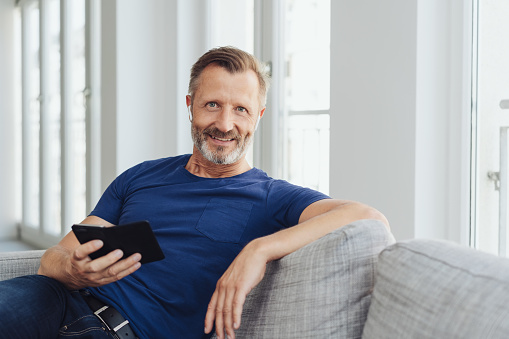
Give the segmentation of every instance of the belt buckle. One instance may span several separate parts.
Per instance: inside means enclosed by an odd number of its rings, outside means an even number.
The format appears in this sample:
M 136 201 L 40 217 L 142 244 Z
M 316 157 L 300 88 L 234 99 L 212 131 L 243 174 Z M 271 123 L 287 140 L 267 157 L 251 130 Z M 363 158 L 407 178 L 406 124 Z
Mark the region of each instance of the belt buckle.
M 106 319 L 101 316 L 101 313 L 109 309 L 110 307 L 106 305 L 94 312 L 94 313 L 101 321 L 114 336 L 115 338 L 120 339 L 119 334 L 118 336 L 117 332 L 126 325 L 130 322 L 126 319 L 122 322 L 118 324 L 114 327 Z

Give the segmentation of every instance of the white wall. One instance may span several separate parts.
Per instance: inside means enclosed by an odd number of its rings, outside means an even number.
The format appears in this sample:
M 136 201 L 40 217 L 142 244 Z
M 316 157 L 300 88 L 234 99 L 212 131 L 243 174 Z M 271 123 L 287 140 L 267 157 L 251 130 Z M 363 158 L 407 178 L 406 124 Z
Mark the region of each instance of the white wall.
M 469 43 L 464 33 L 468 2 L 459 0 L 389 0 L 381 2 L 376 0 L 353 1 L 332 1 L 331 86 L 331 194 L 336 197 L 358 200 L 376 207 L 386 215 L 398 240 L 416 237 L 431 237 L 454 240 L 465 243 L 468 224 L 468 135 L 468 87 L 464 88 L 469 61 L 464 52 Z
M 101 46 L 102 80 L 101 94 L 102 128 L 101 146 L 102 184 L 103 189 L 122 171 L 144 160 L 175 155 L 177 148 L 176 142 L 177 124 L 175 108 L 177 85 L 177 5 L 176 1 L 155 0 L 148 2 L 132 0 L 103 1 L 101 10 L 102 42 Z
M 20 198 L 17 190 L 16 183 L 12 178 L 15 178 L 16 164 L 16 157 L 14 145 L 16 127 L 15 122 L 15 97 L 14 60 L 15 56 L 14 51 L 14 8 L 12 0 L 0 0 L 0 239 L 12 238 L 15 236 L 16 214 L 16 200 Z
M 379 209 L 387 215 L 397 238 L 436 237 L 465 242 L 468 211 L 468 151 L 468 101 L 469 79 L 463 77 L 468 73 L 469 61 L 463 57 L 470 40 L 466 34 L 468 1 L 456 0 L 358 0 L 354 1 L 334 0 L 332 4 L 331 83 L 331 196 L 363 201 Z M 200 0 L 153 1 L 113 0 L 101 1 L 102 17 L 102 116 L 101 155 L 102 189 L 120 172 L 140 161 L 191 151 L 185 97 L 190 66 L 209 46 L 207 31 L 209 22 Z M 0 238 L 15 236 L 15 187 L 13 179 L 16 168 L 12 143 L 14 124 L 12 0 L 0 0 L 0 155 L 0 221 Z
M 192 152 L 192 143 L 190 135 L 190 125 L 185 101 L 191 65 L 209 48 L 209 38 L 207 32 L 209 25 L 209 19 L 201 0 L 180 0 L 176 1 L 154 0 L 149 2 L 132 0 L 101 1 L 101 28 L 103 40 L 101 48 L 102 78 L 101 96 L 102 100 L 102 150 L 101 161 L 103 190 L 121 172 L 138 163 L 145 160 Z
M 468 244 L 469 240 L 470 163 L 471 87 L 472 4 L 468 1 L 460 0 L 420 0 L 418 1 L 417 68 L 416 133 L 416 180 L 415 237 L 440 238 Z

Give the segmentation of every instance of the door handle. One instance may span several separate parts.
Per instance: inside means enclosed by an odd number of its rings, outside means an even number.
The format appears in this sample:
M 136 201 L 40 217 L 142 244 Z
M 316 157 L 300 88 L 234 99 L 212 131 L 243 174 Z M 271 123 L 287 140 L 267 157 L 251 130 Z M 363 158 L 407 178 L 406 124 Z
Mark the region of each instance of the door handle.
M 509 161 L 508 157 L 509 153 L 509 132 L 508 134 L 509 127 L 501 127 L 500 132 L 500 169 L 498 178 L 499 180 L 499 255 L 503 256 L 507 256 L 507 233 L 508 213 L 509 191 L 508 174 L 509 176 Z
M 494 189 L 497 191 L 501 190 L 500 189 L 500 172 L 495 172 L 491 171 L 487 173 L 489 180 L 493 181 L 494 183 Z

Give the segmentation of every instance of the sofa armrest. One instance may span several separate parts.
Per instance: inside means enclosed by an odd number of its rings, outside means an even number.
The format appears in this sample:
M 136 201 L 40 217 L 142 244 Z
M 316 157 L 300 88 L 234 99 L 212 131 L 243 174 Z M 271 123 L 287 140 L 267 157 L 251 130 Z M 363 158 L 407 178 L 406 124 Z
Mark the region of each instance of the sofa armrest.
M 361 220 L 344 226 L 291 254 L 279 260 L 269 263 L 264 278 L 247 297 L 244 307 L 240 329 L 236 332 L 237 338 L 360 338 L 370 303 L 371 293 L 374 283 L 375 266 L 379 253 L 387 246 L 394 242 L 393 236 L 381 222 L 373 220 Z
M 43 250 L 33 250 L 31 251 L 5 252 L 0 252 L 0 281 L 5 280 L 19 276 L 26 275 L 36 274 L 38 270 L 40 262 L 40 258 L 45 251 Z

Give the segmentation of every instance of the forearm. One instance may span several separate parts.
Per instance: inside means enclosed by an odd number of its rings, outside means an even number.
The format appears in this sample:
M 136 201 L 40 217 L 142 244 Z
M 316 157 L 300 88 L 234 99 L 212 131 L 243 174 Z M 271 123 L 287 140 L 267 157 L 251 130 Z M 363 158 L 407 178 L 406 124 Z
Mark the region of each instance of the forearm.
M 215 321 L 218 338 L 223 338 L 225 329 L 229 337 L 234 338 L 234 329 L 238 329 L 240 325 L 243 304 L 247 295 L 262 279 L 268 262 L 279 259 L 297 250 L 331 232 L 354 221 L 364 219 L 375 219 L 379 220 L 389 227 L 387 220 L 383 215 L 371 207 L 355 202 L 328 199 L 316 202 L 307 207 L 301 215 L 299 220 L 299 224 L 289 228 L 267 236 L 256 239 L 247 244 L 219 280 L 208 308 L 205 320 L 205 332 L 209 333 L 212 329 Z
M 267 258 L 267 262 L 279 259 L 293 252 L 341 227 L 360 219 L 374 219 L 379 220 L 389 228 L 389 224 L 385 216 L 376 210 L 368 206 L 356 202 L 332 200 L 328 200 L 311 205 L 302 214 L 299 224 L 289 228 L 261 238 L 254 240 L 250 245 L 263 254 Z

